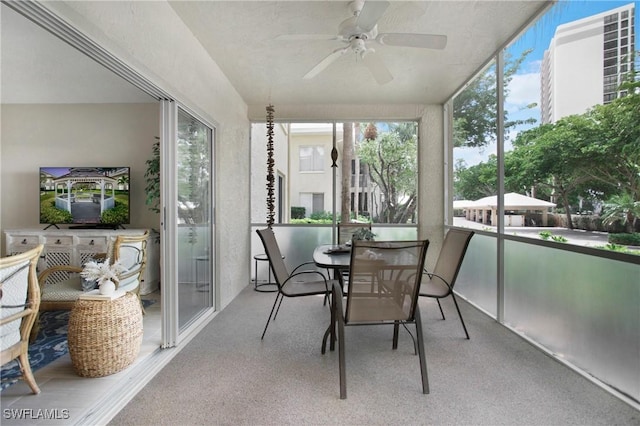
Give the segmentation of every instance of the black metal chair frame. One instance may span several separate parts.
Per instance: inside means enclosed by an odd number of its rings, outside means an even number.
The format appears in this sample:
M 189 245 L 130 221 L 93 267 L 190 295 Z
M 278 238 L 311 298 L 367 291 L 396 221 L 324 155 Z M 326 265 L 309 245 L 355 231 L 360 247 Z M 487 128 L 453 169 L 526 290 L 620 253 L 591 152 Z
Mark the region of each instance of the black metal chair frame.
M 441 281 L 448 289 L 445 294 L 437 295 L 420 291 L 420 296 L 425 297 L 435 298 L 441 313 L 442 319 L 445 320 L 445 317 L 440 300 L 451 295 L 465 333 L 466 338 L 470 339 L 467 328 L 464 321 L 453 289 L 461 266 L 469 244 L 474 232 L 469 230 L 450 229 L 445 237 L 442 248 L 438 258 L 434 272 L 429 272 L 425 270 L 425 274 L 432 280 L 435 278 Z M 453 244 L 451 241 L 457 235 L 463 238 L 461 246 L 457 247 L 458 251 L 457 255 L 456 264 L 449 281 L 435 272 L 438 270 L 438 264 L 443 256 L 448 256 L 448 245 Z
M 319 270 L 301 270 L 301 268 L 316 264 L 311 261 L 300 264 L 290 273 L 287 270 L 272 228 L 261 229 L 256 231 L 262 241 L 277 288 L 277 293 L 269 316 L 262 334 L 261 339 L 264 339 L 268 326 L 272 319 L 275 321 L 284 297 L 292 297 L 290 298 L 320 295 L 324 295 L 325 303 L 331 293 L 330 287 L 335 280 L 328 280 Z M 317 275 L 319 279 L 312 281 L 297 281 L 303 276 Z

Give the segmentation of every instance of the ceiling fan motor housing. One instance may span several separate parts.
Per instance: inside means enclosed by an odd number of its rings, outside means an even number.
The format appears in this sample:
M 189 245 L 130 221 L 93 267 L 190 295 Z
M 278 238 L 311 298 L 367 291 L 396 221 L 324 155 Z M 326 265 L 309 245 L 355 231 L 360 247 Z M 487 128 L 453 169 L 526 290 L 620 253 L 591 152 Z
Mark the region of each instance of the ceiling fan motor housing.
M 378 33 L 376 24 L 371 30 L 367 31 L 361 28 L 357 24 L 357 16 L 353 17 L 349 18 L 342 22 L 339 27 L 339 36 L 345 41 L 350 41 L 355 38 L 359 38 L 363 40 L 375 39 Z

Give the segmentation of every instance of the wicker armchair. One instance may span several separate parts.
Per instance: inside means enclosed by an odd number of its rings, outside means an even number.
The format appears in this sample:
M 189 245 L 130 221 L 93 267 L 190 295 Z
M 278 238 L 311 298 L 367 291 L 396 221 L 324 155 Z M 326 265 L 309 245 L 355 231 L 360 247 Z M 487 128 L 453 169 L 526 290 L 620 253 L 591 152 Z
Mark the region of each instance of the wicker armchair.
M 40 273 L 39 278 L 41 290 L 41 298 L 40 311 L 63 310 L 71 310 L 74 304 L 83 291 L 79 274 L 83 268 L 68 265 L 52 266 Z M 139 296 L 139 289 L 146 264 L 146 247 L 148 235 L 148 230 L 142 235 L 121 235 L 114 238 L 103 257 L 109 257 L 111 262 L 120 261 L 126 269 L 125 273 L 121 274 L 117 288 L 129 292 L 133 292 Z
M 66 310 L 71 310 L 79 297 L 83 292 L 80 274 L 83 268 L 67 265 L 61 265 L 48 268 L 39 274 L 41 299 L 39 311 Z M 114 238 L 103 257 L 109 257 L 112 262 L 119 260 L 126 270 L 121 276 L 116 288 L 134 293 L 140 301 L 139 291 L 147 260 L 147 252 L 146 247 L 149 234 L 146 230 L 144 234 L 136 235 L 121 235 Z M 33 327 L 31 338 L 35 340 L 39 327 L 39 322 Z M 140 302 L 141 309 L 144 313 L 141 301 Z
M 20 254 L 0 259 L 0 364 L 3 365 L 10 361 L 17 359 L 24 378 L 34 394 L 39 394 L 40 390 L 33 376 L 28 357 L 29 337 L 37 316 L 40 300 L 40 293 L 36 273 L 36 264 L 44 246 L 40 245 L 35 248 Z

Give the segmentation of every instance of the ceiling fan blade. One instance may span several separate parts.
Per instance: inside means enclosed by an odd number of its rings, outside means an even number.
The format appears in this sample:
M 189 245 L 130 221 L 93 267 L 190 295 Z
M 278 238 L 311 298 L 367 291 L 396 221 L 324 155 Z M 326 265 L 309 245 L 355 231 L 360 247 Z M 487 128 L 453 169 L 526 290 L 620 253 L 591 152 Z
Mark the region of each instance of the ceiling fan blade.
M 332 63 L 340 57 L 349 50 L 349 47 L 336 49 L 321 61 L 308 72 L 303 78 L 306 79 L 311 79 L 313 78 L 325 69 Z
M 383 85 L 393 80 L 393 76 L 392 75 L 379 55 L 377 55 L 374 53 L 369 53 L 363 56 L 363 61 L 372 74 L 374 78 L 378 83 L 378 84 Z
M 390 4 L 388 1 L 365 1 L 365 2 L 358 16 L 356 23 L 358 27 L 368 32 L 376 25 L 378 21 L 383 15 L 386 10 Z
M 376 36 L 376 41 L 384 45 L 398 46 L 422 48 L 437 49 L 445 49 L 447 42 L 447 37 L 444 35 L 420 34 L 398 33 L 383 33 Z
M 335 35 L 323 34 L 282 34 L 274 38 L 274 40 L 289 41 L 303 41 L 324 40 L 336 40 L 339 38 Z

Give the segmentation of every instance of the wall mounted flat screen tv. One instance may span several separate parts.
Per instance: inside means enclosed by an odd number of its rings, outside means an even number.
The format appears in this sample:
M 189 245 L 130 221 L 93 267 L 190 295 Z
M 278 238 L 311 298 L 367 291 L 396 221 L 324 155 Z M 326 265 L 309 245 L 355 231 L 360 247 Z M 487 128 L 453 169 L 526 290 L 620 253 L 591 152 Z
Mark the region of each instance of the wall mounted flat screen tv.
M 115 228 L 121 225 L 130 223 L 130 167 L 40 167 L 40 223 L 53 225 L 62 224 L 77 224 L 81 227 L 111 227 Z

